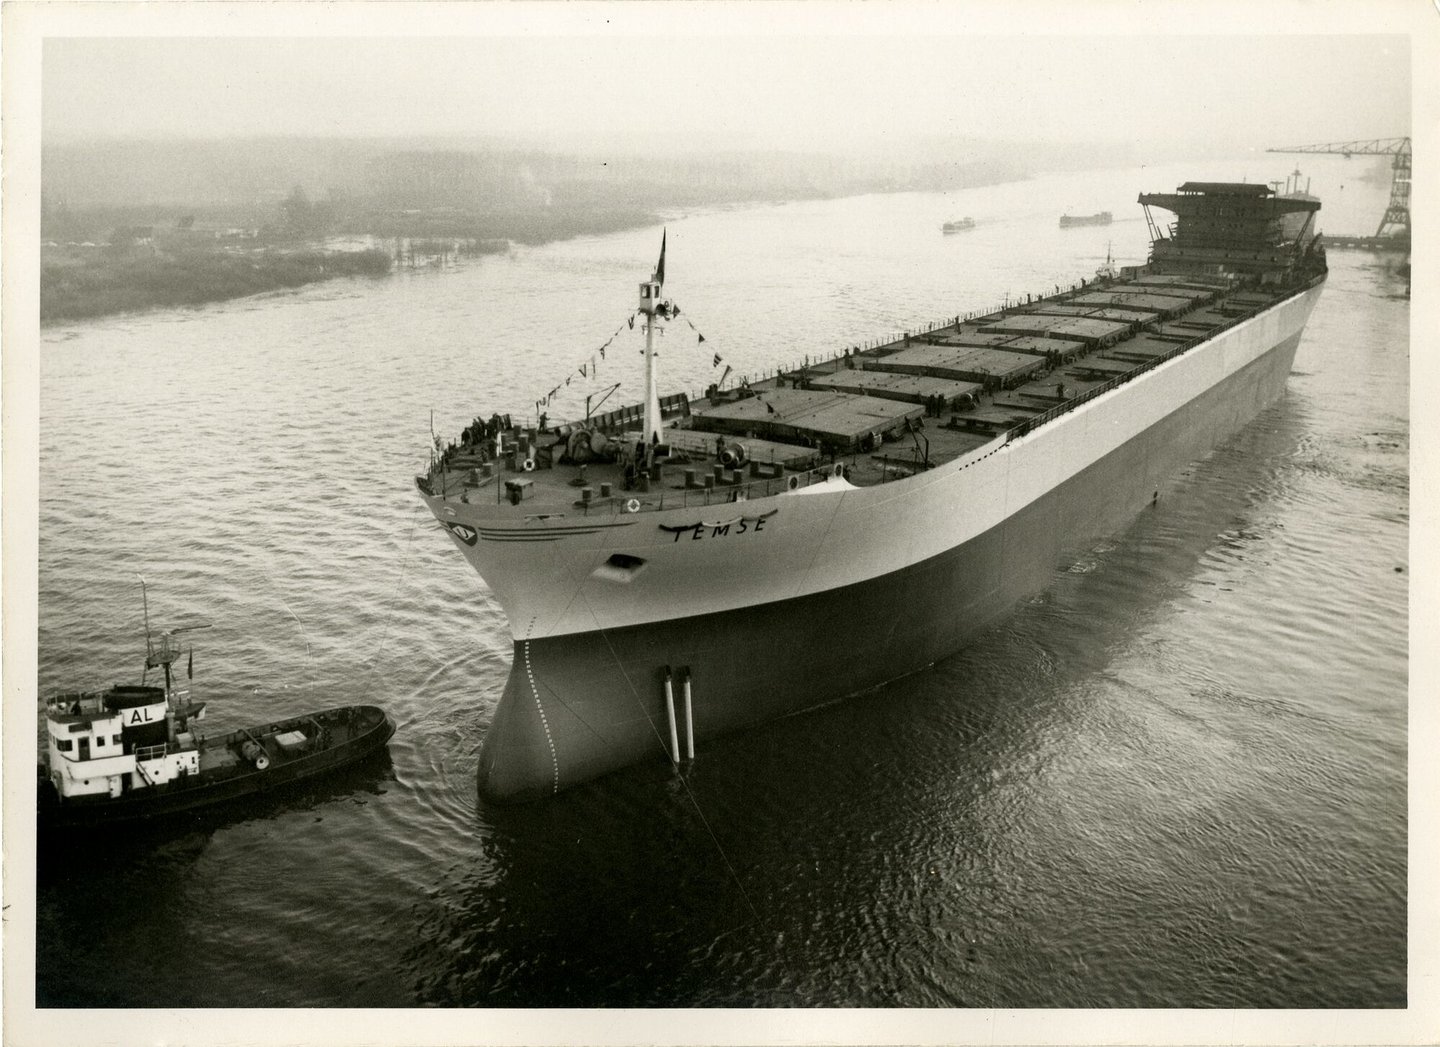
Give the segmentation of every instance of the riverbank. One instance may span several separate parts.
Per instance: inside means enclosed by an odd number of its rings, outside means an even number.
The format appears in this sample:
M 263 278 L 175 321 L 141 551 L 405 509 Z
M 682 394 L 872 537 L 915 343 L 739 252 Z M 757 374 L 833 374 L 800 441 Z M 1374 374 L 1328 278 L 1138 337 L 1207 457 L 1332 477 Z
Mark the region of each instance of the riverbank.
M 504 252 L 511 243 L 539 244 L 586 235 L 600 235 L 659 222 L 657 214 L 641 208 L 620 207 L 505 216 L 475 214 L 455 209 L 418 210 L 394 214 L 368 214 L 329 230 L 327 236 L 382 243 L 363 249 L 336 249 L 318 246 L 316 240 L 276 239 L 260 229 L 161 229 L 154 226 L 118 226 L 105 243 L 96 229 L 93 240 L 45 241 L 41 250 L 40 317 L 42 325 L 152 309 L 192 307 L 342 277 L 387 275 L 394 267 L 410 267 L 448 258 Z
M 459 208 L 408 209 L 400 212 L 373 211 L 339 222 L 332 231 L 339 235 L 364 235 L 383 239 L 430 240 L 456 239 L 482 244 L 509 243 L 536 245 L 570 239 L 577 236 L 602 235 L 656 224 L 662 219 L 650 208 L 623 206 L 598 206 L 576 207 L 553 206 L 505 213 L 488 213 Z
M 1001 156 L 966 142 L 914 155 L 854 158 L 799 152 L 708 152 L 691 155 L 558 152 L 477 141 L 290 139 L 128 140 L 54 144 L 43 150 L 41 321 L 49 323 L 142 309 L 192 306 L 356 273 L 379 275 L 381 253 L 395 265 L 507 250 L 510 244 L 538 245 L 654 225 L 664 216 L 781 201 L 831 199 L 876 193 L 952 191 L 1023 178 L 1032 162 L 1008 149 Z M 380 252 L 372 259 L 304 254 L 335 247 L 339 237 Z
M 152 242 L 121 246 L 85 242 L 41 247 L 40 320 L 42 324 L 87 319 L 118 313 L 151 309 L 190 307 L 272 291 L 291 289 L 322 280 L 352 276 L 381 277 L 391 272 L 391 254 L 378 250 L 339 251 L 271 245 L 253 246 Z

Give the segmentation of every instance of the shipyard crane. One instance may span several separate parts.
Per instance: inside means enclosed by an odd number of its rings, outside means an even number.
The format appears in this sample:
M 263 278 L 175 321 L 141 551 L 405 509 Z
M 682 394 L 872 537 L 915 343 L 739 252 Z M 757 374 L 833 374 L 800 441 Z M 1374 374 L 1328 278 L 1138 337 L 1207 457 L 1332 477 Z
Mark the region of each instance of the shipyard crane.
M 1348 158 L 1353 155 L 1391 155 L 1393 171 L 1390 201 L 1375 233 L 1375 238 L 1390 236 L 1408 241 L 1410 233 L 1410 216 L 1409 207 L 1412 152 L 1411 138 L 1407 137 L 1361 140 L 1269 149 L 1266 152 L 1283 153 L 1337 154 Z

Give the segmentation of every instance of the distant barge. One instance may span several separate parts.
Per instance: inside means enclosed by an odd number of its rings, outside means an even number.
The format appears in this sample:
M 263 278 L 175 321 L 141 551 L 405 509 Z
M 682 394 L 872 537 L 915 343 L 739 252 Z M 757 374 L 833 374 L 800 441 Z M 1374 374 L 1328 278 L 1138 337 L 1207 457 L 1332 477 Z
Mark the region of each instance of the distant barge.
M 875 687 L 956 651 L 1102 536 L 1120 532 L 1188 464 L 1231 436 L 1281 393 L 1306 322 L 1327 278 L 1324 250 L 1310 228 L 1319 201 L 1284 198 L 1254 183 L 1185 183 L 1174 193 L 1140 195 L 1153 241 L 1148 265 L 1101 269 L 1096 279 L 837 354 L 827 360 L 696 398 L 658 395 L 652 333 L 677 310 L 663 298 L 664 258 L 638 295 L 648 351 L 646 403 L 564 425 L 515 425 L 507 418 L 476 419 L 457 442 L 436 449 L 417 490 L 460 552 L 489 585 L 508 616 L 515 650 L 510 678 L 480 750 L 481 793 L 500 800 L 536 798 L 644 759 L 688 760 L 712 737 Z M 1175 213 L 1173 229 L 1150 220 L 1152 205 Z
M 1068 214 L 1060 216 L 1059 223 L 1060 228 L 1066 228 L 1082 226 L 1107 225 L 1112 222 L 1112 212 L 1105 211 L 1094 214 L 1073 216 Z

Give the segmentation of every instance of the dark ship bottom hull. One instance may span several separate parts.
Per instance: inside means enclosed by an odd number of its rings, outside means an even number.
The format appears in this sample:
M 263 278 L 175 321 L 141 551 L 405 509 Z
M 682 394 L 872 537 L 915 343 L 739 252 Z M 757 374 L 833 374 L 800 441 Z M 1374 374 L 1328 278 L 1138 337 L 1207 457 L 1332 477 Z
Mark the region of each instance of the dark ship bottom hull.
M 980 536 L 937 556 L 887 575 L 826 592 L 731 611 L 586 634 L 516 641 L 511 673 L 480 755 L 479 787 L 492 800 L 531 800 L 634 763 L 670 759 L 670 730 L 664 684 L 667 667 L 674 671 L 674 704 L 680 749 L 685 749 L 686 725 L 680 670 L 687 667 L 692 683 L 693 735 L 700 756 L 706 739 L 867 690 L 954 653 L 1025 598 L 1043 590 L 1061 567 L 1102 537 L 1123 531 L 1182 468 L 1230 438 L 1282 393 L 1299 340 L 1299 332 Z

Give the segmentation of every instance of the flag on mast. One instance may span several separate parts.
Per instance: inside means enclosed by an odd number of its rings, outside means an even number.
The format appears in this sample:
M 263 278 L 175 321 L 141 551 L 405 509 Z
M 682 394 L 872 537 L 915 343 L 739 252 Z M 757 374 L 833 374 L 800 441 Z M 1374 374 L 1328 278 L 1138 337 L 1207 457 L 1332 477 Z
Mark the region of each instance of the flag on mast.
M 654 273 L 653 280 L 663 286 L 664 280 L 666 239 L 668 230 L 662 230 L 662 246 L 657 266 Z

